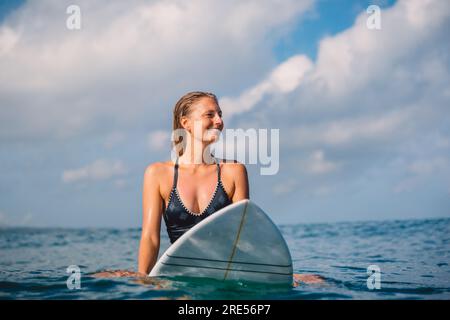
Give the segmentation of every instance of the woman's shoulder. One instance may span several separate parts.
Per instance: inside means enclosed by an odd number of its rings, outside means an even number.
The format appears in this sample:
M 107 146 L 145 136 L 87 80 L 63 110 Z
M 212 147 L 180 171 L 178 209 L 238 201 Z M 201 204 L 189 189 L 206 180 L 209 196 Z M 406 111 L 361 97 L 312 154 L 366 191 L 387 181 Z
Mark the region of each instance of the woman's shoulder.
M 165 161 L 163 162 L 156 162 L 149 164 L 145 169 L 145 173 L 143 173 L 147 176 L 154 177 L 158 177 L 164 174 L 166 174 L 173 165 L 171 161 Z
M 240 161 L 229 159 L 218 159 L 219 161 L 219 163 L 223 164 L 222 167 L 223 169 L 231 174 L 241 174 L 246 172 L 246 169 L 245 164 L 238 162 Z

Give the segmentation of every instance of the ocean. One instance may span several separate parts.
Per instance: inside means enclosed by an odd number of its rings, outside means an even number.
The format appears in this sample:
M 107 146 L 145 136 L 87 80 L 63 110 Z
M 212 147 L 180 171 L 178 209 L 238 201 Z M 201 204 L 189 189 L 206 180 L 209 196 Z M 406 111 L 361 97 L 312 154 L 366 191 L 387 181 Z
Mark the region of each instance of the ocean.
M 107 270 L 127 270 L 136 271 L 140 233 L 140 229 L 110 229 L 18 228 L 0 228 L 0 299 L 155 299 L 226 299 L 269 299 L 274 300 L 333 299 L 450 299 L 450 218 L 440 219 L 387 221 L 284 225 L 279 226 L 290 248 L 295 273 L 317 275 L 324 278 L 324 283 L 301 283 L 296 287 L 289 288 L 242 282 L 224 282 L 205 279 L 158 279 L 143 282 L 131 277 L 117 278 L 94 278 L 91 273 Z M 73 287 L 74 281 L 67 281 L 71 275 L 66 269 L 73 264 L 80 269 L 78 286 Z M 166 232 L 162 229 L 160 256 L 169 245 Z M 368 272 L 369 265 L 376 269 L 376 276 Z

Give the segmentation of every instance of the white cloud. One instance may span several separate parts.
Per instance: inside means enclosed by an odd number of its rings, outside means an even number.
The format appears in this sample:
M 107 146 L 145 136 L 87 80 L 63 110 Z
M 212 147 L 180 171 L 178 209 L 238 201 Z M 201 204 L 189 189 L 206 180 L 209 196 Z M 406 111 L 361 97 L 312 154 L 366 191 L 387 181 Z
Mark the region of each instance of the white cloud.
M 309 58 L 303 55 L 298 55 L 290 58 L 275 68 L 269 76 L 260 83 L 245 91 L 237 98 L 224 97 L 220 99 L 220 105 L 226 113 L 227 117 L 231 117 L 234 114 L 250 110 L 268 94 L 274 94 L 278 93 L 285 94 L 290 92 L 299 86 L 306 73 L 311 70 L 313 65 Z
M 121 2 L 80 0 L 76 2 L 81 9 L 82 20 L 81 31 L 69 31 L 65 24 L 67 6 L 74 3 L 67 1 L 42 0 L 38 1 L 28 1 L 0 25 L 0 120 L 0 139 L 7 140 L 64 139 L 96 130 L 106 132 L 140 126 L 156 125 L 167 113 L 167 101 L 179 96 L 190 88 L 218 87 L 223 88 L 235 87 L 240 82 L 256 77 L 274 61 L 266 35 L 269 30 L 275 34 L 293 22 L 313 5 L 313 0 L 303 1 L 289 0 L 280 2 L 275 0 L 241 1 L 216 1 L 212 4 L 209 0 L 180 1 L 133 1 Z M 248 71 L 236 79 L 236 75 L 245 67 Z M 211 77 L 211 69 L 221 77 Z
M 294 12 L 302 12 L 310 8 L 314 2 L 313 0 L 295 1 L 271 1 L 251 0 L 249 1 L 237 1 L 234 3 L 229 3 L 235 8 L 229 14 L 224 16 L 222 20 L 224 30 L 242 44 L 250 40 L 248 36 L 254 34 L 259 34 L 258 30 L 265 24 L 273 26 L 290 20 Z
M 122 162 L 118 160 L 114 161 L 102 159 L 99 159 L 86 166 L 80 168 L 74 169 L 65 170 L 62 175 L 62 181 L 65 183 L 70 183 L 87 180 L 106 180 L 116 176 L 124 175 L 127 171 L 126 166 Z
M 110 149 L 119 144 L 125 141 L 126 137 L 126 135 L 124 132 L 120 132 L 114 131 L 116 132 L 111 132 L 111 133 L 107 135 L 103 143 L 103 145 L 106 149 Z
M 367 116 L 347 118 L 340 120 L 332 120 L 328 122 L 321 122 L 315 125 L 306 125 L 296 128 L 291 129 L 290 137 L 297 137 L 295 138 L 285 142 L 294 146 L 313 145 L 323 144 L 336 146 L 350 144 L 358 141 L 388 139 L 397 134 L 401 134 L 401 131 L 405 132 L 411 124 L 408 123 L 412 118 L 415 109 L 409 108 L 410 109 L 399 110 L 378 116 Z
M 127 181 L 124 179 L 118 179 L 114 181 L 114 185 L 119 189 L 122 189 L 126 187 L 127 185 Z
M 272 192 L 276 195 L 282 195 L 287 194 L 291 192 L 295 191 L 295 189 L 298 185 L 298 180 L 296 179 L 287 179 L 287 180 L 280 182 L 276 184 L 272 187 Z
M 338 164 L 332 162 L 325 159 L 323 150 L 315 150 L 304 163 L 302 169 L 306 172 L 312 174 L 324 174 L 335 171 L 338 167 Z
M 34 217 L 34 215 L 30 213 L 25 214 L 22 218 L 22 219 L 20 223 L 20 225 L 31 225 Z
M 20 216 L 9 214 L 9 215 L 2 211 L 0 211 L 0 226 L 7 226 L 22 227 L 26 227 L 37 226 L 35 222 L 35 215 L 29 212 L 24 214 Z
M 446 149 L 450 147 L 450 139 L 448 138 L 443 137 L 442 135 L 438 134 L 435 140 L 434 141 L 436 147 Z
M 287 70 L 298 80 L 280 82 L 291 84 L 284 90 L 274 90 L 273 81 L 263 80 L 236 97 L 224 97 L 223 102 L 234 114 L 239 110 L 247 111 L 258 105 L 265 93 L 275 96 L 293 96 L 288 93 L 297 88 L 298 100 L 296 109 L 302 111 L 337 111 L 330 108 L 338 108 L 342 110 L 360 109 L 365 106 L 357 100 L 369 92 L 373 106 L 377 101 L 389 104 L 384 98 L 388 92 L 379 90 L 384 87 L 393 88 L 397 95 L 403 97 L 414 92 L 405 91 L 425 83 L 442 85 L 441 96 L 448 90 L 449 72 L 444 49 L 436 49 L 432 44 L 443 40 L 450 15 L 450 5 L 444 1 L 400 0 L 395 6 L 382 11 L 383 30 L 371 30 L 366 27 L 367 15 L 365 11 L 358 16 L 353 26 L 337 35 L 327 37 L 320 41 L 316 63 L 312 63 L 305 57 L 295 55 L 274 69 L 272 76 L 282 70 L 281 75 Z M 418 21 L 427 21 L 426 27 Z M 440 44 L 445 48 L 449 46 L 444 42 Z M 428 51 L 426 45 L 430 46 Z M 381 106 L 385 108 L 389 105 Z
M 337 35 L 323 39 L 320 43 L 316 67 L 311 79 L 317 83 L 321 90 L 332 98 L 336 98 L 369 85 L 373 79 L 384 78 L 396 69 L 396 64 L 402 64 L 402 60 L 412 52 L 414 52 L 427 41 L 434 32 L 443 26 L 450 15 L 449 4 L 444 1 L 401 0 L 393 7 L 382 11 L 381 15 L 382 21 L 382 30 L 371 30 L 366 27 L 367 13 L 359 15 L 353 27 Z
M 149 147 L 153 150 L 157 150 L 157 151 L 170 149 L 171 147 L 170 133 L 166 131 L 158 130 L 150 133 L 149 133 L 148 137 Z
M 0 29 L 0 57 L 9 53 L 14 47 L 18 41 L 19 37 L 17 33 L 13 30 L 7 26 Z
M 419 177 L 415 176 L 413 177 L 409 177 L 405 179 L 402 180 L 394 186 L 393 191 L 396 193 L 408 192 L 414 189 L 420 182 L 420 181 Z
M 377 183 L 385 185 L 391 178 L 392 173 L 385 164 L 399 156 L 409 159 L 407 166 L 410 175 L 403 179 L 404 171 L 394 173 L 401 182 L 394 188 L 397 192 L 412 190 L 419 185 L 429 183 L 440 174 L 450 177 L 448 170 L 443 170 L 445 163 L 441 155 L 449 146 L 450 106 L 450 79 L 448 30 L 450 26 L 450 5 L 447 1 L 431 0 L 399 0 L 393 6 L 381 12 L 382 30 L 369 30 L 366 26 L 367 15 L 364 10 L 357 18 L 353 26 L 336 35 L 328 36 L 320 41 L 317 58 L 301 79 L 286 92 L 268 89 L 267 80 L 263 79 L 234 97 L 227 97 L 236 120 L 241 125 L 258 122 L 260 126 L 280 127 L 281 145 L 292 159 L 298 159 L 300 154 L 313 154 L 307 159 L 286 162 L 294 168 L 301 162 L 304 171 L 311 173 L 332 172 L 340 168 L 339 163 L 348 163 L 348 173 L 340 169 L 339 178 L 345 177 L 345 185 L 349 186 L 362 177 L 370 176 L 370 172 L 377 172 Z M 321 179 L 328 179 L 329 190 L 322 190 L 324 195 L 341 182 L 325 175 Z M 336 163 L 325 159 L 325 154 L 333 158 L 337 153 L 340 160 Z M 240 116 L 235 110 L 239 108 L 248 112 Z M 306 181 L 310 185 L 314 185 L 314 181 Z M 434 159 L 423 162 L 419 159 Z M 290 68 L 301 68 L 293 64 Z
M 449 175 L 450 171 L 450 159 L 442 156 L 436 156 L 423 159 L 414 160 L 407 164 L 404 160 L 399 162 L 399 164 L 403 164 L 404 169 L 406 172 L 406 177 L 402 179 L 394 185 L 393 189 L 394 193 L 409 192 L 413 190 L 422 184 L 434 177 L 444 177 Z

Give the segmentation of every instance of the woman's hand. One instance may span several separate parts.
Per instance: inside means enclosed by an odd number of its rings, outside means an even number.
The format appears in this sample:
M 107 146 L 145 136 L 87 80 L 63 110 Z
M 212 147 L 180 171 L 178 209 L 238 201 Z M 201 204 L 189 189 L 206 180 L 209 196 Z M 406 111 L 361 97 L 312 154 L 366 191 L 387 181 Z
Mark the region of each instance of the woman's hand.
M 104 271 L 92 274 L 93 277 L 100 278 L 106 278 L 125 277 L 138 277 L 147 276 L 146 274 L 142 274 L 142 273 L 125 270 L 113 270 L 109 271 L 107 270 L 105 271 Z
M 326 282 L 324 281 L 326 280 L 322 277 L 317 275 L 309 274 L 295 274 L 294 272 L 293 276 L 294 282 L 293 281 L 293 286 L 295 287 L 299 286 L 301 282 L 311 284 L 318 284 Z

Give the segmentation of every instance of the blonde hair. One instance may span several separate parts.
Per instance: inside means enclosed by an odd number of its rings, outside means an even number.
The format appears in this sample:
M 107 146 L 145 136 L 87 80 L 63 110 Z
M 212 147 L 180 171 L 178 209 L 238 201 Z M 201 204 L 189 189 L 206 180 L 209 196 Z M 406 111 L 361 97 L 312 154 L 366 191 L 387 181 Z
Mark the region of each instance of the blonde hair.
M 182 96 L 175 105 L 173 112 L 173 131 L 183 128 L 181 124 L 181 118 L 190 114 L 192 110 L 191 106 L 196 102 L 201 99 L 206 97 L 214 100 L 218 106 L 218 100 L 215 94 L 207 92 L 197 91 L 193 91 L 195 92 L 190 92 Z M 183 141 L 183 138 L 184 137 L 178 137 L 178 139 L 174 139 L 173 146 L 177 146 L 178 156 L 182 156 L 186 141 Z M 179 143 L 183 142 L 183 146 L 179 147 Z

